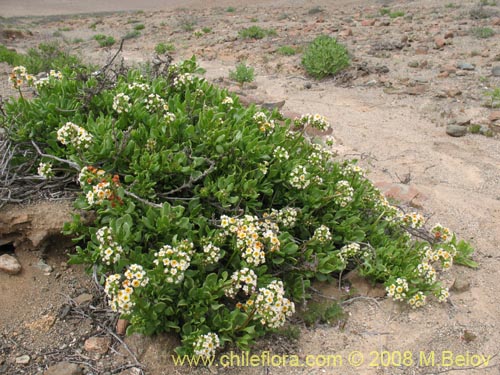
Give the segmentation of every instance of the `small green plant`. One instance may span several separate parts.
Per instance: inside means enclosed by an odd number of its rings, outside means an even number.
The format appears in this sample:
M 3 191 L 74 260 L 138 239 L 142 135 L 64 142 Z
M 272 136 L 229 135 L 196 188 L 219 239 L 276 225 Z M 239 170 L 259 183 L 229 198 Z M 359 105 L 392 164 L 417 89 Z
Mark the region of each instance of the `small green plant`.
M 310 9 L 309 9 L 307 13 L 310 15 L 314 15 L 319 13 L 323 13 L 324 11 L 324 9 L 323 8 L 319 6 L 316 6 L 314 7 Z
M 485 94 L 489 99 L 485 106 L 487 106 L 491 108 L 500 108 L 500 87 L 497 87 L 485 93 Z
M 479 4 L 482 6 L 495 6 L 497 5 L 497 1 L 495 0 L 480 0 Z
M 231 13 L 235 12 L 236 10 L 234 7 L 230 6 L 226 8 L 226 12 Z
M 393 19 L 400 17 L 402 17 L 406 14 L 405 13 L 404 11 L 395 11 L 390 13 L 389 12 L 389 17 Z
M 99 19 L 93 22 L 93 23 L 89 25 L 89 28 L 93 30 L 96 30 L 97 26 L 97 25 L 102 24 L 103 24 L 103 20 Z
M 252 17 L 250 21 L 253 23 L 254 23 L 258 22 L 258 18 L 253 17 L 253 19 Z
M 261 39 L 267 36 L 273 36 L 277 35 L 276 31 L 273 29 L 264 29 L 258 26 L 255 26 L 255 25 L 248 28 L 243 29 L 239 31 L 239 36 L 244 39 Z
M 59 31 L 64 32 L 70 31 L 74 29 L 73 28 L 66 26 L 67 27 L 62 27 L 58 28 Z
M 127 40 L 139 37 L 141 34 L 142 33 L 138 30 L 132 30 L 123 36 L 122 39 Z
M 162 43 L 158 43 L 155 47 L 155 52 L 160 55 L 168 52 L 172 52 L 175 51 L 175 47 L 174 45 L 170 43 L 168 44 L 161 42 Z
M 294 47 L 286 45 L 282 46 L 277 49 L 277 53 L 284 56 L 291 56 L 296 54 L 296 51 Z
M 23 59 L 22 55 L 18 54 L 15 50 L 12 50 L 3 45 L 0 44 L 0 62 L 4 62 L 12 66 L 24 65 Z
M 145 29 L 145 25 L 143 24 L 138 24 L 134 26 L 134 30 L 139 31 Z
M 239 83 L 242 85 L 246 82 L 252 82 L 254 79 L 254 68 L 248 66 L 244 63 L 239 63 L 241 64 L 236 65 L 236 69 L 234 71 L 230 71 L 229 74 L 229 78 Z
M 479 134 L 481 130 L 481 125 L 475 124 L 473 124 L 468 127 L 469 132 L 472 134 Z
M 302 63 L 308 74 L 315 78 L 319 79 L 336 74 L 349 66 L 350 62 L 348 52 L 345 46 L 337 42 L 337 40 L 328 36 L 322 35 L 316 38 L 307 48 L 302 59 Z
M 381 8 L 379 12 L 381 16 L 388 15 L 391 13 L 390 9 L 388 8 L 382 7 L 384 8 Z
M 83 38 L 74 38 L 72 41 L 73 44 L 79 44 L 85 41 L 84 40 Z
M 454 9 L 454 8 L 458 8 L 459 6 L 457 4 L 453 3 L 449 2 L 451 3 L 447 3 L 445 6 L 445 8 Z
M 103 34 L 98 34 L 94 36 L 93 39 L 97 41 L 100 47 L 108 47 L 113 45 L 117 42 L 116 41 L 113 36 L 107 36 Z
M 140 20 L 133 18 L 131 18 L 127 20 L 127 24 L 141 23 L 140 22 Z
M 179 25 L 182 30 L 186 32 L 190 32 L 194 31 L 195 26 L 197 23 L 197 21 L 195 19 L 191 18 L 184 18 L 180 21 Z
M 193 35 L 197 38 L 199 38 L 203 36 L 205 34 L 200 30 L 198 30 L 194 32 Z
M 63 36 L 62 32 L 61 32 L 58 30 L 52 33 L 52 35 L 53 37 L 58 38 L 56 37 L 61 37 Z
M 471 34 L 476 37 L 479 38 L 484 39 L 492 37 L 494 34 L 495 36 L 495 31 L 492 29 L 488 27 L 479 27 L 471 29 Z
M 203 27 L 202 30 L 203 33 L 207 34 L 212 32 L 212 29 L 209 27 Z

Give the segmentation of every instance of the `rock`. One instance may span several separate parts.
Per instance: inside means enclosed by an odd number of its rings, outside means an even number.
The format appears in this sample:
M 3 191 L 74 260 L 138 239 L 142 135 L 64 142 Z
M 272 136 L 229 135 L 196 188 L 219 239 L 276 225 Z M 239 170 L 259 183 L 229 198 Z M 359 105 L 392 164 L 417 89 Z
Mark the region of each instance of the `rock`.
M 493 76 L 500 77 L 500 66 L 494 66 L 492 69 L 492 74 Z
M 162 373 L 167 366 L 172 366 L 172 361 L 171 354 L 173 354 L 175 348 L 181 344 L 178 335 L 174 333 L 164 333 L 153 336 L 147 336 L 137 333 L 125 337 L 124 342 L 135 355 L 140 362 L 151 364 L 158 368 L 148 368 L 152 374 L 157 373 Z M 120 350 L 120 352 L 127 356 L 129 355 L 123 346 Z
M 456 292 L 461 293 L 468 291 L 470 288 L 470 283 L 466 280 L 462 280 L 464 279 L 456 278 L 451 288 L 451 290 Z
M 15 275 L 21 272 L 22 267 L 18 260 L 14 257 L 10 255 L 6 254 L 4 254 L 0 256 L 0 271 L 2 271 L 6 273 L 11 275 Z
M 49 367 L 44 373 L 44 375 L 81 375 L 82 371 L 78 365 L 73 363 L 67 362 L 60 362 L 56 364 Z
M 410 95 L 419 95 L 423 94 L 427 91 L 428 87 L 427 85 L 419 84 L 412 87 L 408 87 L 406 90 L 406 93 Z
M 491 25 L 496 26 L 500 26 L 500 17 L 494 17 L 493 19 L 492 17 L 491 24 Z
M 374 26 L 376 21 L 375 19 L 365 19 L 367 20 L 363 20 L 361 23 L 362 26 Z
M 78 306 L 83 305 L 89 304 L 93 299 L 93 297 L 91 294 L 87 293 L 83 293 L 73 299 L 74 301 Z
M 415 54 L 420 55 L 424 55 L 428 54 L 428 47 L 424 46 L 420 46 L 415 49 Z
M 418 68 L 419 66 L 419 62 L 414 60 L 412 62 L 411 60 L 408 64 L 408 66 L 414 68 Z
M 454 37 L 454 33 L 451 31 L 449 31 L 445 33 L 444 38 L 445 39 L 450 39 Z
M 53 268 L 49 265 L 45 263 L 42 259 L 40 259 L 36 266 L 38 268 L 43 272 L 45 273 L 49 273 L 53 271 Z
M 339 35 L 343 37 L 345 37 L 352 36 L 353 34 L 353 33 L 351 28 L 347 28 L 339 32 Z
M 437 49 L 442 49 L 446 44 L 446 42 L 444 38 L 440 37 L 436 37 L 434 40 L 436 50 Z
M 499 120 L 500 120 L 500 111 L 493 111 L 489 114 L 488 119 L 491 123 L 492 122 Z
M 457 64 L 457 68 L 463 70 L 471 71 L 475 69 L 475 66 L 469 63 L 465 62 L 460 62 L 458 63 Z
M 45 315 L 40 318 L 30 323 L 25 323 L 25 327 L 33 331 L 44 332 L 48 332 L 50 329 L 54 324 L 56 320 L 56 317 L 52 315 Z
M 407 203 L 412 207 L 416 207 L 423 206 L 423 201 L 427 198 L 412 184 L 396 183 L 385 181 L 376 181 L 374 184 L 386 197 L 395 199 L 400 202 Z
M 283 101 L 275 102 L 265 102 L 261 104 L 261 107 L 271 111 L 275 109 L 276 109 L 280 110 L 284 105 L 285 104 L 285 100 L 281 100 Z
M 127 327 L 128 327 L 129 323 L 129 321 L 124 319 L 118 319 L 116 326 L 116 333 L 119 335 L 125 335 Z
M 465 136 L 467 132 L 467 128 L 465 126 L 453 125 L 448 125 L 446 129 L 446 133 L 451 136 L 456 137 L 460 137 Z
M 31 359 L 29 355 L 23 355 L 15 358 L 15 362 L 16 364 L 20 364 L 25 365 L 29 363 Z
M 85 341 L 84 345 L 84 349 L 88 352 L 96 353 L 99 354 L 106 354 L 111 344 L 111 338 L 109 337 L 97 337 L 93 336 L 95 337 L 91 337 Z
M 445 92 L 448 97 L 452 97 L 460 96 L 462 93 L 460 89 L 456 88 L 452 88 L 445 90 Z

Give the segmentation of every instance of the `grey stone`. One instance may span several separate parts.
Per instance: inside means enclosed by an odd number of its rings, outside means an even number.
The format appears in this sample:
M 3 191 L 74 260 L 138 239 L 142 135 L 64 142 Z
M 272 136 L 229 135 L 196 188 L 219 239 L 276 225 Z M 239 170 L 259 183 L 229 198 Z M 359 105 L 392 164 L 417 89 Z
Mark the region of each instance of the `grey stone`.
M 53 271 L 53 268 L 49 265 L 45 263 L 42 259 L 40 259 L 36 266 L 38 268 L 43 272 L 45 273 L 49 273 Z
M 456 137 L 461 137 L 466 135 L 467 131 L 467 127 L 456 125 L 448 125 L 446 129 L 446 133 L 451 136 Z
M 494 66 L 492 69 L 492 74 L 493 76 L 500 77 L 500 66 Z
M 466 280 L 462 280 L 464 279 L 456 278 L 451 288 L 452 291 L 458 292 L 460 293 L 468 291 L 470 288 L 470 283 Z
M 81 375 L 82 371 L 78 365 L 73 363 L 67 362 L 61 362 L 49 367 L 44 373 L 44 375 Z
M 465 62 L 460 62 L 458 63 L 457 64 L 457 68 L 458 68 L 462 70 L 466 70 L 471 71 L 475 69 L 475 66 L 469 63 Z
M 29 363 L 31 359 L 29 355 L 21 355 L 23 356 L 16 357 L 15 362 L 17 364 L 22 364 L 24 365 Z
M 84 305 L 89 303 L 92 301 L 93 297 L 91 294 L 87 293 L 83 293 L 73 299 L 77 305 Z
M 0 256 L 0 271 L 2 271 L 8 274 L 13 275 L 17 274 L 22 271 L 20 270 L 22 269 L 21 265 L 18 260 L 14 257 L 10 255 L 6 254 Z

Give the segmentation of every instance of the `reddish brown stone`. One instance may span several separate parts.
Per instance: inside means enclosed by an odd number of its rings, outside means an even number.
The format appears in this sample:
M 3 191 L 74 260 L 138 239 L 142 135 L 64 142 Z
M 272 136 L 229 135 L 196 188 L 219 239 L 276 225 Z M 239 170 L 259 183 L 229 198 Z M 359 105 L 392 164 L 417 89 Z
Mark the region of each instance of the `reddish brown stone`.
M 375 19 L 365 19 L 367 20 L 363 20 L 361 23 L 362 26 L 374 26 L 376 21 Z

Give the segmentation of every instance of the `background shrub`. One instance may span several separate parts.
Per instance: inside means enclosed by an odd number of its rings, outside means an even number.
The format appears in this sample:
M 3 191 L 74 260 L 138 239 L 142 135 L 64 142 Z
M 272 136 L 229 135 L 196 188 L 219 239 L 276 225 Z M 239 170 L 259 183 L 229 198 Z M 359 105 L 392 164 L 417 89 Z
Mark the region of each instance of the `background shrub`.
M 336 41 L 336 39 L 322 35 L 324 36 L 319 36 L 309 45 L 304 53 L 302 60 L 302 64 L 306 70 L 308 74 L 315 78 L 322 78 L 336 74 L 349 66 L 350 62 L 349 56 L 346 47 Z

